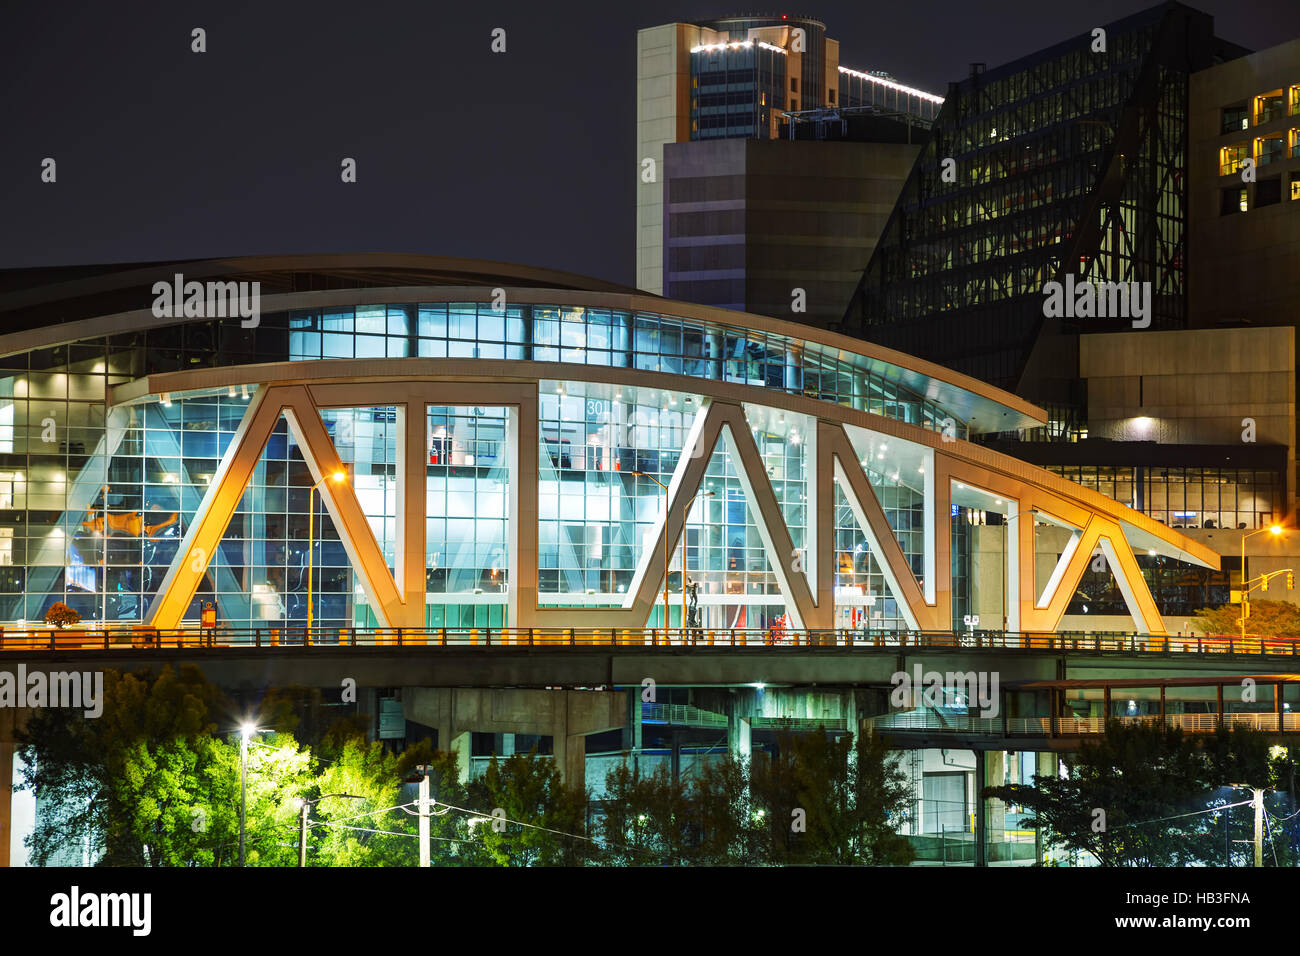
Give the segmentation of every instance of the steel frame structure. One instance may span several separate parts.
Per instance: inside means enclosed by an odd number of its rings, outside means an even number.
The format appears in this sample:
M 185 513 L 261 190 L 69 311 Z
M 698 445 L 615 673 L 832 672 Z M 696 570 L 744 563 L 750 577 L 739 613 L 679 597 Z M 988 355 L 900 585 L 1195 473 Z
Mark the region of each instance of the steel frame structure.
M 315 482 L 341 465 L 321 418 L 320 408 L 398 406 L 397 569 L 391 574 L 351 485 L 325 482 L 321 495 L 361 586 L 383 627 L 425 627 L 425 407 L 465 402 L 506 406 L 509 472 L 507 617 L 511 628 L 644 628 L 663 586 L 663 545 L 675 549 L 683 534 L 684 507 L 700 490 L 713 449 L 723 445 L 732 458 L 795 629 L 833 629 L 834 487 L 843 490 L 910 630 L 948 630 L 954 617 L 950 509 L 956 497 L 983 493 L 1003 499 L 1009 515 L 1033 512 L 1044 521 L 1070 530 L 1070 541 L 1045 589 L 1035 587 L 1034 521 L 1017 523 L 1015 544 L 1007 549 L 1005 572 L 1014 592 L 1008 607 L 1009 631 L 1054 631 L 1095 549 L 1104 552 L 1140 633 L 1165 634 L 1165 628 L 1135 559 L 1134 547 L 1217 569 L 1217 553 L 1101 495 L 1005 455 L 914 425 L 827 402 L 752 386 L 635 370 L 588 368 L 524 361 L 392 359 L 281 363 L 161 374 L 131 389 L 136 403 L 208 388 L 256 385 L 256 391 L 148 612 L 147 623 L 166 631 L 180 626 L 277 420 L 284 414 Z M 704 393 L 656 523 L 644 543 L 632 585 L 618 607 L 552 607 L 538 604 L 539 384 L 561 378 L 672 389 L 688 386 Z M 924 566 L 919 577 L 912 571 L 845 426 L 913 445 L 924 457 Z M 808 523 L 803 554 L 796 550 L 745 414 L 750 403 L 813 417 L 817 428 L 809 437 Z
M 1209 63 L 1211 21 L 1196 11 L 1170 4 L 1107 26 L 1107 53 L 1092 52 L 1090 33 L 990 72 L 976 72 L 953 87 L 885 228 L 843 322 L 843 330 L 943 364 L 1040 401 L 1073 403 L 1070 334 L 1080 331 L 1078 322 L 1044 320 L 1041 291 L 1044 284 L 1074 273 L 1077 282 L 1152 282 L 1151 329 L 1184 326 L 1187 73 Z M 1086 319 L 1090 331 L 1129 329 L 1126 320 Z M 954 182 L 945 181 L 945 164 L 957 174 Z

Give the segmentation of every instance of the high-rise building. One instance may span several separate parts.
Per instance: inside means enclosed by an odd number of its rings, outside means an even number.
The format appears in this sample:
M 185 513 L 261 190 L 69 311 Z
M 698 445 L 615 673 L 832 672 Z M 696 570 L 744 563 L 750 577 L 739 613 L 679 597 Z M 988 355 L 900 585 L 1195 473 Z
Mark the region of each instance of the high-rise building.
M 988 444 L 1096 489 L 1219 551 L 1226 571 L 1239 573 L 1242 537 L 1289 517 L 1295 498 L 1295 349 L 1292 329 L 1247 327 L 1296 324 L 1293 286 L 1300 231 L 1291 196 L 1300 197 L 1300 41 L 1255 55 L 1216 37 L 1213 18 L 1179 3 L 1166 3 L 991 70 L 974 63 L 967 78 L 953 85 L 858 287 L 840 330 L 947 365 L 1036 401 L 1051 411 L 1048 427 L 982 439 Z M 1293 565 L 1300 545 L 1263 535 L 1246 548 L 1253 574 Z M 1084 578 L 1070 612 L 1107 613 L 1114 591 L 1105 571 Z M 1227 601 L 1227 576 L 1205 577 L 1206 605 Z M 1161 607 L 1161 563 L 1140 558 Z M 1051 290 L 1058 289 L 1073 308 L 1051 307 Z
M 1300 282 L 1300 38 L 1224 63 L 1191 76 L 1188 228 L 1193 269 L 1189 271 L 1189 322 L 1194 328 L 1233 325 L 1296 325 L 1300 315 L 1296 305 Z
M 878 231 L 915 153 L 912 128 L 919 143 L 942 98 L 901 84 L 886 75 L 854 71 L 839 65 L 839 46 L 820 21 L 799 17 L 743 17 L 696 23 L 672 23 L 641 30 L 638 35 L 638 105 L 637 288 L 658 294 L 681 295 L 708 304 L 766 312 L 775 282 L 785 307 L 777 312 L 797 320 L 804 316 L 790 310 L 791 281 L 768 264 L 802 259 L 805 288 L 810 270 L 826 274 L 812 293 L 808 320 L 823 324 L 843 313 L 843 295 L 832 289 L 848 284 L 870 254 L 862 239 Z M 799 146 L 704 147 L 708 141 L 800 139 L 792 126 L 829 119 L 837 137 L 890 145 L 854 156 L 827 156 L 824 142 Z M 769 172 L 774 164 L 793 170 L 807 188 L 778 198 L 788 204 L 778 209 L 774 190 L 785 186 Z M 814 180 L 837 177 L 844 188 L 836 195 L 818 193 Z M 755 235 L 765 236 L 765 249 L 750 248 Z M 851 223 L 828 221 L 844 214 L 859 216 Z M 863 113 L 874 114 L 875 125 L 859 123 Z M 673 274 L 687 286 L 673 290 Z M 693 180 L 673 189 L 673 178 Z
M 1166 3 L 991 70 L 974 63 L 967 79 L 953 84 L 845 317 L 842 330 L 923 356 L 1077 414 L 1084 404 L 1077 379 L 1077 332 L 1130 329 L 1129 317 L 1053 317 L 1045 315 L 1043 287 L 1049 282 L 1150 283 L 1145 328 L 1172 329 L 1186 326 L 1188 94 L 1191 73 L 1245 52 L 1214 37 L 1212 17 L 1177 3 Z

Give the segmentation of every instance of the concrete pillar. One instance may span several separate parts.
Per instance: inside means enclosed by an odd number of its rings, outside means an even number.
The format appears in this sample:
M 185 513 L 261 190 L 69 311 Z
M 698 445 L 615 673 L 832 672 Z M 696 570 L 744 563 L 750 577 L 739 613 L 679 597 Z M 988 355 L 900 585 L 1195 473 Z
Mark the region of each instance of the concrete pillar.
M 359 712 L 368 716 L 367 739 L 372 742 L 378 738 L 379 708 L 378 690 L 374 688 L 361 688 L 358 697 Z
M 856 693 L 850 689 L 845 695 L 844 710 L 845 721 L 850 739 L 850 756 L 856 753 L 857 738 L 860 730 L 856 701 Z
M 985 846 L 980 849 L 985 862 L 981 865 L 987 865 L 991 855 L 989 848 L 993 841 L 1002 842 L 1004 837 L 1006 808 L 1004 802 L 995 798 L 980 799 L 980 817 L 986 822 L 983 828 Z M 1002 751 L 977 752 L 977 757 L 983 757 L 977 763 L 976 786 L 982 788 L 988 786 L 1001 786 L 1005 781 L 1006 754 Z
M 585 736 L 581 734 L 568 734 L 561 731 L 553 734 L 553 758 L 560 773 L 561 783 L 568 787 L 581 788 L 585 787 L 585 769 L 586 765 Z
M 627 704 L 627 718 L 624 726 L 623 739 L 623 749 L 631 752 L 634 761 L 643 747 L 642 705 L 639 687 L 633 687 L 626 692 Z
M 450 728 L 438 728 L 439 748 L 456 754 L 457 760 L 458 781 L 463 785 L 470 780 L 470 760 L 472 753 L 472 731 L 454 731 Z
M 748 759 L 752 753 L 751 742 L 751 720 L 733 713 L 728 717 L 728 748 L 733 755 Z
M 1035 773 L 1039 776 L 1048 777 L 1056 777 L 1059 773 L 1059 757 L 1053 752 L 1039 752 L 1035 755 L 1036 759 Z M 1035 837 L 1036 847 L 1036 861 L 1040 864 L 1045 862 L 1045 850 L 1041 828 L 1036 831 Z
M 515 734 L 511 733 L 502 733 L 501 736 L 500 756 L 505 757 L 513 756 L 516 751 L 515 744 Z

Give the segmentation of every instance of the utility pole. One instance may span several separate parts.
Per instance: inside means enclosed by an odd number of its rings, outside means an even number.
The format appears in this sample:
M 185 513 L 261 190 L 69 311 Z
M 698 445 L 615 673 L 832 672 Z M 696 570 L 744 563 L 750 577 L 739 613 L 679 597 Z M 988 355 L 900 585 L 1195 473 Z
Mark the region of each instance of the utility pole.
M 1254 867 L 1263 867 L 1263 789 L 1252 787 L 1254 796 L 1253 804 L 1254 808 Z
M 306 867 L 307 836 L 309 824 L 308 819 L 311 806 L 329 798 L 337 797 L 358 800 L 365 800 L 361 796 L 343 793 L 336 793 L 332 794 L 325 794 L 314 799 L 300 798 L 300 807 L 299 838 L 299 867 Z
M 308 816 L 310 804 L 307 800 L 302 800 L 300 810 L 299 855 L 299 867 L 306 867 Z

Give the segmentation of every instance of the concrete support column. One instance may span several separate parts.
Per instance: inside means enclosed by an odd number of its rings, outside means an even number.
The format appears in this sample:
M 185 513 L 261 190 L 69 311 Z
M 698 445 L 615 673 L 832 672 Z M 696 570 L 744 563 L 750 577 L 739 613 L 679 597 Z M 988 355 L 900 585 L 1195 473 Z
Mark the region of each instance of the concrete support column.
M 372 742 L 378 738 L 379 708 L 378 690 L 374 688 L 361 688 L 359 696 L 359 712 L 368 716 L 367 739 Z
M 857 740 L 860 729 L 856 701 L 856 694 L 852 689 L 845 693 L 844 711 L 846 726 L 850 739 L 850 756 L 856 753 Z
M 638 754 L 643 748 L 642 703 L 639 688 L 633 687 L 626 692 L 627 704 L 627 718 L 623 730 L 623 749 L 632 753 L 634 765 Z
M 982 857 L 983 862 L 976 864 L 987 866 L 991 856 L 991 844 L 995 841 L 1001 842 L 1004 836 L 1006 807 L 1004 802 L 995 798 L 980 799 L 979 819 L 984 820 L 982 845 L 977 852 L 977 860 Z M 1002 751 L 977 752 L 977 762 L 976 785 L 981 788 L 988 786 L 1001 786 L 1005 781 L 1006 754 Z
M 579 788 L 585 787 L 585 767 L 586 763 L 585 744 L 585 736 L 581 734 L 568 734 L 557 728 L 557 732 L 552 735 L 553 743 L 553 758 L 560 773 L 561 783 L 568 787 Z
M 462 785 L 470 780 L 470 760 L 472 753 L 472 731 L 455 731 L 451 728 L 438 728 L 439 744 L 440 749 L 454 753 L 457 758 L 457 772 L 458 780 Z
M 728 748 L 733 755 L 748 759 L 751 755 L 751 720 L 747 717 L 742 717 L 732 713 L 728 719 Z
M 1035 755 L 1036 762 L 1035 772 L 1037 776 L 1054 777 L 1059 774 L 1059 758 L 1055 752 L 1039 752 Z M 1045 861 L 1045 849 L 1042 837 L 1042 832 L 1040 828 L 1036 833 L 1035 839 L 1036 843 L 1036 861 L 1041 864 Z

